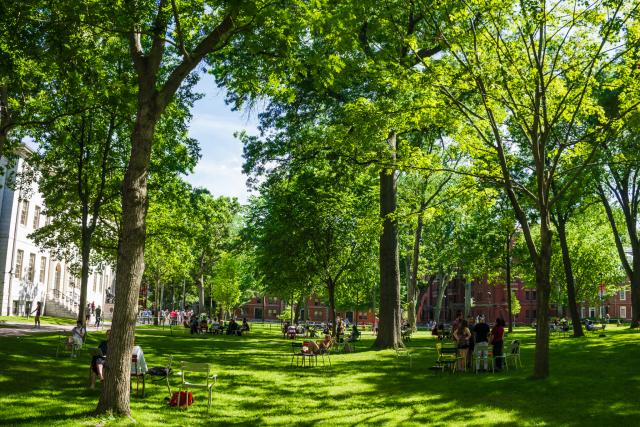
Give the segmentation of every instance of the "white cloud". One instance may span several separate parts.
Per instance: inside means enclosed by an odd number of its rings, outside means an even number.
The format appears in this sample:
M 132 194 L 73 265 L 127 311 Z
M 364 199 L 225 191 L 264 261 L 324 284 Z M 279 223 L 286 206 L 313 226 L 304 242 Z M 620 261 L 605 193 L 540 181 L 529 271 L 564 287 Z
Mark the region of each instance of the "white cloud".
M 213 194 L 217 196 L 222 196 L 237 197 L 240 203 L 246 203 L 248 199 L 249 195 L 246 185 L 246 178 L 242 173 L 242 164 L 240 159 L 229 159 L 221 161 L 217 161 L 208 159 L 202 159 L 195 169 L 194 174 L 187 176 L 186 180 L 195 186 L 207 188 Z

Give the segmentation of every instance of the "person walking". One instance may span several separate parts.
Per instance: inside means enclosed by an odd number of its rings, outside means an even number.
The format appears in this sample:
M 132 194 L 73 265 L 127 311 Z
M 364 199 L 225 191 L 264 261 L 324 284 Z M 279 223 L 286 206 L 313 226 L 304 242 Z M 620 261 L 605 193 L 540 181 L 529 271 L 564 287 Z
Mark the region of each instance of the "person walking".
M 98 305 L 95 310 L 95 322 L 94 326 L 97 327 L 101 326 L 100 325 L 101 319 L 101 307 Z

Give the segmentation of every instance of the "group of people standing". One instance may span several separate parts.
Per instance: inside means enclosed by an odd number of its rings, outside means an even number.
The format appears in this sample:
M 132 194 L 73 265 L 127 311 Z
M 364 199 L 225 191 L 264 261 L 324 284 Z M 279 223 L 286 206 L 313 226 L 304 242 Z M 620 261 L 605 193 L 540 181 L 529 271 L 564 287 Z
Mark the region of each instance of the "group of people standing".
M 503 352 L 504 342 L 504 328 L 506 324 L 502 318 L 497 318 L 492 328 L 485 322 L 484 316 L 474 318 L 470 316 L 467 320 L 464 319 L 460 311 L 452 325 L 452 337 L 457 347 L 461 357 L 459 369 L 465 371 L 467 366 L 471 368 L 473 355 L 475 352 L 476 358 L 476 370 L 481 371 L 488 371 L 488 352 L 489 344 L 493 345 L 494 367 L 495 371 L 502 371 L 503 358 L 496 356 L 501 356 Z M 483 362 L 482 370 L 480 365 Z

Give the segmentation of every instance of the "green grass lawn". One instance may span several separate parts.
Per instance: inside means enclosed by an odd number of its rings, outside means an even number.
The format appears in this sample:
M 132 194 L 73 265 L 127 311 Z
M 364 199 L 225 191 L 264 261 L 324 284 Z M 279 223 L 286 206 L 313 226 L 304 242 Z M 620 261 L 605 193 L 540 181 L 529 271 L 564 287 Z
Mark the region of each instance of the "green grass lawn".
M 76 319 L 63 318 L 47 316 L 41 316 L 40 320 L 42 325 L 76 325 Z M 0 316 L 0 322 L 13 323 L 29 323 L 34 324 L 34 317 L 33 315 L 28 318 L 25 316 Z
M 195 404 L 186 411 L 169 407 L 162 401 L 168 392 L 163 385 L 148 384 L 146 398 L 132 398 L 132 417 L 140 426 L 248 425 L 491 425 L 510 426 L 537 425 L 560 426 L 623 426 L 640 425 L 640 358 L 638 354 L 640 335 L 625 328 L 611 328 L 603 339 L 595 335 L 582 339 L 554 337 L 551 344 L 551 377 L 543 382 L 528 379 L 532 368 L 534 332 L 530 329 L 518 329 L 509 339 L 521 339 L 524 369 L 496 374 L 436 374 L 429 370 L 435 358 L 434 341 L 426 332 L 417 333 L 411 341 L 413 368 L 409 368 L 406 360 L 396 361 L 394 351 L 369 351 L 374 336 L 366 333 L 357 353 L 333 355 L 331 368 L 289 369 L 290 341 L 285 340 L 274 330 L 254 324 L 254 331 L 247 337 L 213 336 L 190 336 L 180 327 L 170 336 L 169 329 L 139 328 L 136 340 L 143 348 L 149 366 L 162 365 L 165 355 L 173 354 L 176 361 L 185 360 L 212 363 L 219 376 L 211 412 L 206 413 L 206 393 L 195 391 Z M 0 339 L 0 425 L 77 426 L 132 425 L 132 420 L 92 416 L 100 391 L 87 389 L 90 354 L 86 350 L 77 358 L 55 357 L 57 335 L 44 334 Z M 89 346 L 96 346 L 105 332 L 93 332 L 88 339 Z

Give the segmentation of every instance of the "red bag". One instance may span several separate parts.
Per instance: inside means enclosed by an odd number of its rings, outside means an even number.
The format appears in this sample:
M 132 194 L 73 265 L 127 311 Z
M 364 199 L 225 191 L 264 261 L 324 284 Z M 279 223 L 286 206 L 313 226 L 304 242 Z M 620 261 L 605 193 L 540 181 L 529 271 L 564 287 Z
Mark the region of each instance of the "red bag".
M 170 406 L 178 406 L 178 401 L 180 401 L 180 407 L 185 407 L 189 406 L 193 404 L 193 397 L 192 392 L 182 391 L 178 392 L 174 392 L 171 398 L 170 402 Z

